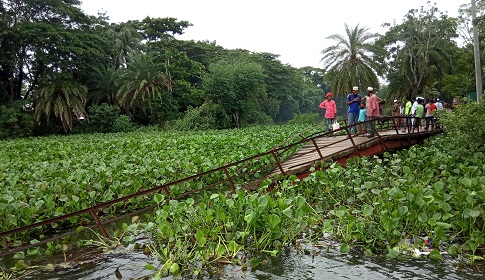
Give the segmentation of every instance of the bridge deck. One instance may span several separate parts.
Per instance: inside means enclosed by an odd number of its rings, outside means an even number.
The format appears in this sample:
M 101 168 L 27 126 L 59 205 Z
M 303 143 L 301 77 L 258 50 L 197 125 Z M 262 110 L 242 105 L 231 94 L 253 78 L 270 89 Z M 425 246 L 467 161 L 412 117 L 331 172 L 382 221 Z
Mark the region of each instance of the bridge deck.
M 388 150 L 394 150 L 408 147 L 418 143 L 424 139 L 434 134 L 442 132 L 441 130 L 425 131 L 414 133 L 403 132 L 390 129 L 389 130 L 379 131 L 377 136 L 368 138 L 363 135 L 355 136 L 350 138 L 346 135 L 342 135 L 331 137 L 322 136 L 310 139 L 302 148 L 280 163 L 281 168 L 277 168 L 267 176 L 271 178 L 276 174 L 300 174 L 308 171 L 316 162 L 333 161 L 337 161 L 344 164 L 347 159 L 355 156 L 366 156 L 378 154 Z

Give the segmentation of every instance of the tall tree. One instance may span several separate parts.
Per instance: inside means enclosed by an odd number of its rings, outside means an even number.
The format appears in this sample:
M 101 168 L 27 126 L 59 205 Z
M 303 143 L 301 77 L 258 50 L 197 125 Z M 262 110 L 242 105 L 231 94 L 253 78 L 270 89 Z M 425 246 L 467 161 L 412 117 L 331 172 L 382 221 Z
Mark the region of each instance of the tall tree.
M 280 123 L 284 123 L 293 118 L 296 113 L 299 113 L 299 100 L 304 87 L 304 79 L 301 72 L 297 69 L 278 60 L 279 55 L 268 53 L 248 53 L 249 58 L 263 67 L 265 75 L 266 93 L 266 98 L 263 104 L 263 110 L 265 114 L 269 116 L 272 120 Z
M 450 72 L 451 61 L 449 54 L 450 47 L 453 45 L 452 38 L 456 37 L 456 21 L 447 17 L 447 15 L 439 11 L 435 5 L 430 5 L 428 1 L 428 8 L 414 9 L 410 10 L 405 17 L 403 22 L 390 27 L 389 31 L 380 40 L 380 44 L 384 45 L 388 51 L 387 59 L 391 60 L 391 65 L 388 75 L 393 76 L 402 77 L 402 79 L 394 79 L 390 81 L 389 88 L 393 90 L 399 89 L 405 91 L 397 94 L 420 95 L 425 95 L 426 88 L 431 88 L 439 82 L 444 75 Z M 394 82 L 402 84 L 395 87 Z
M 331 87 L 333 92 L 338 95 L 348 93 L 353 86 L 365 87 L 370 86 L 376 87 L 379 85 L 378 80 L 378 75 L 381 76 L 385 68 L 383 63 L 376 60 L 375 54 L 381 51 L 372 40 L 378 38 L 379 34 L 369 33 L 369 28 L 362 28 L 358 25 L 352 29 L 345 23 L 345 36 L 337 34 L 330 35 L 326 39 L 336 40 L 336 44 L 329 47 L 321 51 L 322 56 L 321 61 L 323 64 L 323 68 L 327 70 L 328 79 L 331 81 Z
M 2 35 L 0 39 L 0 90 L 4 89 L 2 94 L 9 96 L 0 99 L 7 100 L 14 100 L 28 97 L 45 75 L 67 70 L 75 75 L 89 67 L 90 62 L 98 61 L 103 54 L 98 47 L 98 43 L 102 38 L 95 36 L 90 30 L 91 23 L 94 23 L 96 19 L 85 15 L 79 7 L 81 2 L 77 0 L 1 0 L 0 5 L 0 11 Z
M 141 43 L 142 36 L 132 27 L 125 24 L 120 25 L 109 28 L 110 34 L 108 35 L 113 39 L 114 51 L 114 61 L 117 67 L 126 67 L 128 54 L 140 50 L 142 46 L 142 41 Z
M 232 119 L 234 126 L 239 127 L 243 124 L 254 114 L 261 114 L 261 104 L 260 100 L 264 98 L 265 92 L 265 88 L 263 68 L 258 64 L 240 59 L 233 61 L 222 60 L 209 66 L 209 73 L 203 77 L 203 84 L 207 98 L 217 104 L 221 105 L 228 116 Z

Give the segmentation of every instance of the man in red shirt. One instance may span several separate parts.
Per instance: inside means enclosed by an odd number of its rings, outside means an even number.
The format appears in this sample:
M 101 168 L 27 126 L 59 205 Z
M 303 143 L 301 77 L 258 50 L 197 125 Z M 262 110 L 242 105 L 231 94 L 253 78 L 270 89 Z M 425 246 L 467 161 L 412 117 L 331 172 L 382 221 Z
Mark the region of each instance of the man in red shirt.
M 367 90 L 368 95 L 366 103 L 366 106 L 367 120 L 373 120 L 379 117 L 380 115 L 379 104 L 377 96 L 375 95 L 373 87 L 368 87 Z M 367 125 L 367 130 L 368 132 L 367 137 L 371 137 L 374 136 L 375 128 L 375 122 L 368 122 Z

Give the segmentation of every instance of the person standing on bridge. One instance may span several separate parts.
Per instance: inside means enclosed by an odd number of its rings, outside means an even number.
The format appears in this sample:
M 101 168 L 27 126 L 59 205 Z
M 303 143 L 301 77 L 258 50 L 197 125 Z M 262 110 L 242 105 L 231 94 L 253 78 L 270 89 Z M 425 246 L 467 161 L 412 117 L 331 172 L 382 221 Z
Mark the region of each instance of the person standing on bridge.
M 349 131 L 351 134 L 353 129 L 354 136 L 358 135 L 357 131 L 357 127 L 356 125 L 358 121 L 359 115 L 359 105 L 361 102 L 361 97 L 359 94 L 359 89 L 356 85 L 352 89 L 352 93 L 351 93 L 347 96 L 347 100 L 346 103 L 348 106 L 348 126 L 350 126 Z
M 393 120 L 398 130 L 401 126 L 402 121 L 401 116 L 401 104 L 399 100 L 395 99 L 393 103 L 394 103 L 392 111 L 392 117 L 396 117 L 394 118 L 393 119 Z
M 331 92 L 328 92 L 325 96 L 326 100 L 325 100 L 318 106 L 322 109 L 325 109 L 326 128 L 325 132 L 327 133 L 329 132 L 329 126 L 332 126 L 335 120 L 335 119 L 337 112 L 336 104 L 334 100 L 331 100 L 333 96 Z M 327 137 L 329 137 L 328 133 Z
M 360 106 L 358 122 L 359 122 L 358 125 L 359 132 L 364 138 L 366 130 L 365 128 L 366 114 L 366 106 L 364 102 L 361 102 Z
M 408 95 L 405 100 L 406 100 L 404 108 L 405 123 L 405 124 L 404 128 L 402 132 L 409 132 L 411 129 L 411 118 L 412 114 L 411 109 L 412 111 L 412 104 L 411 99 Z
M 374 88 L 372 87 L 368 87 L 367 90 L 368 95 L 366 104 L 366 108 L 367 120 L 373 120 L 377 119 L 380 115 L 379 102 L 377 97 L 374 92 Z M 367 132 L 367 137 L 373 137 L 376 132 L 375 129 L 375 122 L 368 122 Z
M 414 119 L 414 123 L 412 131 L 413 134 L 415 130 L 416 127 L 418 132 L 419 132 L 419 128 L 421 124 L 421 119 L 423 118 L 425 109 L 422 103 L 423 103 L 423 99 L 419 98 L 417 98 L 417 103 L 416 108 L 413 114 Z
M 425 130 L 428 131 L 430 124 L 431 126 L 431 130 L 435 129 L 434 128 L 435 122 L 434 120 L 435 118 L 433 115 L 433 111 L 437 110 L 437 107 L 433 101 L 434 100 L 429 99 L 427 104 L 425 106 L 425 112 L 426 110 L 425 117 Z

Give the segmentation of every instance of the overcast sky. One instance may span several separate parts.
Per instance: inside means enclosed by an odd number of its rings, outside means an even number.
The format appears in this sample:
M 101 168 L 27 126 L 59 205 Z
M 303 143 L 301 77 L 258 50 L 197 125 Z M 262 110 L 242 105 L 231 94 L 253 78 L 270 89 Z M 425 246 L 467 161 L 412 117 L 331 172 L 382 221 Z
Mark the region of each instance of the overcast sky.
M 276 0 L 80 0 L 84 3 L 81 7 L 87 14 L 96 15 L 98 11 L 106 12 L 112 22 L 123 22 L 129 20 L 143 19 L 147 16 L 154 17 L 172 17 L 190 22 L 194 25 L 187 28 L 184 34 L 175 38 L 186 40 L 205 40 L 214 41 L 219 45 L 227 49 L 240 48 L 255 52 L 267 52 L 280 55 L 280 60 L 295 67 L 311 66 L 322 68 L 320 61 L 321 56 L 320 52 L 335 41 L 324 39 L 331 34 L 345 34 L 344 23 L 352 27 L 358 24 L 362 27 L 368 27 L 370 32 L 385 32 L 380 26 L 382 23 L 397 21 L 399 24 L 410 9 L 426 6 L 427 0 L 301 0 L 294 1 Z M 459 5 L 471 2 L 467 0 L 435 0 L 440 11 L 447 11 L 448 16 L 457 16 Z

